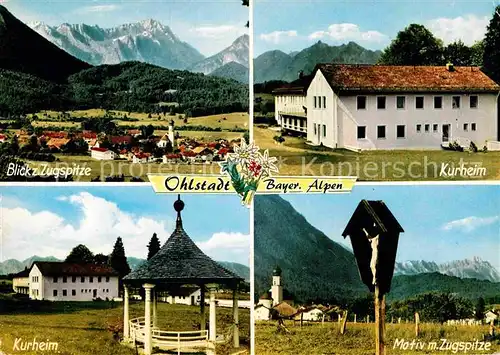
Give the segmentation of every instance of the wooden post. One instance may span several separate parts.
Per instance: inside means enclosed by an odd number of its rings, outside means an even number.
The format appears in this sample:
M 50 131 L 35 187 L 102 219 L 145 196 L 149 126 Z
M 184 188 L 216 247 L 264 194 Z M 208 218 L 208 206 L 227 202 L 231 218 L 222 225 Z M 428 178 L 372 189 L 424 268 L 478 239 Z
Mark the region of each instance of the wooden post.
M 338 314 L 338 322 L 339 326 L 341 322 L 341 316 L 339 312 Z
M 346 329 L 347 320 L 348 314 L 348 310 L 344 311 L 344 315 L 342 321 L 340 329 L 340 334 L 344 334 Z
M 300 321 L 300 327 L 304 326 L 303 325 L 303 312 L 301 312 Z
M 384 329 L 385 325 L 385 296 L 380 294 L 379 286 L 375 285 L 375 337 L 376 355 L 385 355 L 385 333 Z
M 209 340 L 215 342 L 216 340 L 216 306 L 215 293 L 215 289 L 211 287 L 210 292 L 209 314 Z
M 415 337 L 418 337 L 419 335 L 419 314 L 417 311 L 415 314 Z
M 128 286 L 124 285 L 124 334 L 124 338 L 125 342 L 130 340 L 130 336 L 129 311 L 129 299 Z
M 200 300 L 200 330 L 204 331 L 205 329 L 206 331 L 206 325 L 205 306 L 205 286 L 203 285 L 201 285 Z
M 233 291 L 233 319 L 234 323 L 233 342 L 233 347 L 235 348 L 239 348 L 240 344 L 239 337 L 239 319 L 238 310 L 239 312 L 238 305 L 238 290 L 236 286 Z
M 354 314 L 354 323 L 357 323 L 357 316 L 358 315 Z
M 496 336 L 495 335 L 495 331 L 494 322 L 493 319 L 490 323 L 489 331 L 489 335 L 492 337 Z
M 370 315 L 367 315 L 366 320 L 367 323 L 370 323 Z

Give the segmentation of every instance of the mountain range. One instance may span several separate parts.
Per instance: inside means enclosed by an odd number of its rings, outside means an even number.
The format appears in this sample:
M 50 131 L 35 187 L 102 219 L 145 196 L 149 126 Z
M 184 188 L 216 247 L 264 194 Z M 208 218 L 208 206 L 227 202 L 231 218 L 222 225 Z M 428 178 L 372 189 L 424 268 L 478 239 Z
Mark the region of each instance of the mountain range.
M 275 195 L 261 196 L 255 197 L 254 228 L 255 288 L 258 296 L 269 290 L 273 270 L 278 264 L 283 271 L 282 275 L 284 287 L 294 299 L 303 302 L 318 301 L 322 302 L 343 301 L 362 296 L 369 291 L 361 282 L 355 259 L 351 251 L 327 237 L 324 233 L 313 226 L 285 200 Z M 439 265 L 427 262 L 415 262 L 397 263 L 389 299 L 402 299 L 422 293 L 435 291 L 455 293 L 471 299 L 481 296 L 500 296 L 500 285 L 498 281 L 498 271 L 489 263 L 476 257 L 470 260 L 465 260 Z
M 42 257 L 34 255 L 34 256 L 21 261 L 14 259 L 9 259 L 3 262 L 0 262 L 0 275 L 4 275 L 17 273 L 21 271 L 26 268 L 30 268 L 32 264 L 36 261 L 63 261 L 53 256 L 46 257 Z M 245 279 L 248 283 L 250 279 L 250 272 L 249 267 L 238 263 L 230 262 L 218 261 L 218 263 L 230 271 Z M 139 258 L 133 257 L 127 257 L 127 261 L 129 265 L 132 270 L 136 269 L 140 265 L 147 260 Z
M 65 23 L 58 26 L 50 26 L 41 22 L 28 23 L 30 27 L 49 41 L 70 54 L 83 61 L 93 65 L 116 64 L 126 61 L 140 61 L 170 69 L 179 69 L 231 78 L 233 74 L 248 83 L 248 64 L 249 39 L 248 35 L 240 36 L 228 47 L 216 54 L 207 58 L 191 45 L 183 41 L 167 26 L 153 19 L 149 19 L 140 22 L 125 24 L 111 28 L 102 28 L 96 25 L 91 26 L 86 24 L 71 24 Z M 234 72 L 234 65 L 240 65 L 247 70 L 246 77 Z
M 471 259 L 459 260 L 440 264 L 430 261 L 415 260 L 413 261 L 397 262 L 395 266 L 395 275 L 414 275 L 424 273 L 432 273 L 436 272 L 441 274 L 463 278 L 473 278 L 481 280 L 487 280 L 493 282 L 500 282 L 500 273 L 487 261 L 482 260 L 481 258 L 476 256 Z
M 354 42 L 351 42 L 337 46 L 331 46 L 325 43 L 319 41 L 313 45 L 298 52 L 288 54 L 278 50 L 274 50 L 263 53 L 254 59 L 254 82 L 257 83 L 274 80 L 292 81 L 298 78 L 299 73 L 310 74 L 318 63 L 329 62 L 333 62 L 349 64 L 373 64 L 377 62 L 381 55 L 381 51 L 374 51 L 366 49 Z

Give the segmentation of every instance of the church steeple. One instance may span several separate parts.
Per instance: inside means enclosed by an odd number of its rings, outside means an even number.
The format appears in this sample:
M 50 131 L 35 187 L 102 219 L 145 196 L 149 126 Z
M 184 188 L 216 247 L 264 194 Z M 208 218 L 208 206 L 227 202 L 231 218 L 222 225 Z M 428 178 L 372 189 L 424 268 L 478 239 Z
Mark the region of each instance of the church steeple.
M 176 226 L 176 230 L 180 230 L 183 229 L 182 223 L 181 212 L 183 209 L 185 205 L 184 203 L 180 198 L 180 194 L 178 194 L 178 198 L 174 203 L 174 208 L 177 212 Z

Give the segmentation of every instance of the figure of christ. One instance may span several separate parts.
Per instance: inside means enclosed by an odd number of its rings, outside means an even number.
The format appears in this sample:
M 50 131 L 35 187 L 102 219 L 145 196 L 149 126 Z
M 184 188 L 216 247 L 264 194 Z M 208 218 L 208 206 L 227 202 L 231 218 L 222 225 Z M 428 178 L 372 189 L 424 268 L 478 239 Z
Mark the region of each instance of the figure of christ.
M 379 235 L 378 235 L 374 237 L 369 235 L 369 234 L 365 228 L 363 228 L 363 230 L 369 241 L 371 246 L 372 251 L 371 255 L 370 266 L 372 272 L 373 278 L 372 283 L 373 285 L 377 285 L 378 281 L 377 280 L 377 273 L 378 255 Z

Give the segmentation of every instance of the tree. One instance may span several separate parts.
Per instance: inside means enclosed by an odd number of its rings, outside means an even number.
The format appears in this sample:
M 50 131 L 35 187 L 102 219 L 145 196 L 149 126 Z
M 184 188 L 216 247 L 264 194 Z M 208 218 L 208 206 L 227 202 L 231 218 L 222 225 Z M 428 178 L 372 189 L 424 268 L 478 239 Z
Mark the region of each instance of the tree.
M 475 309 L 475 317 L 477 320 L 481 320 L 484 318 L 485 308 L 485 300 L 481 297 L 479 297 L 476 304 Z
M 468 66 L 472 65 L 472 49 L 464 44 L 461 40 L 459 40 L 449 44 L 445 49 L 445 60 L 458 66 Z
M 494 80 L 498 83 L 500 80 L 500 5 L 496 7 L 496 8 L 492 18 L 487 28 L 484 40 L 483 68 L 486 74 L 490 76 Z
M 114 245 L 113 250 L 109 258 L 109 264 L 114 270 L 118 272 L 120 279 L 129 274 L 131 270 L 126 258 L 124 247 L 121 237 L 118 237 Z
M 483 66 L 484 46 L 484 41 L 481 40 L 474 43 L 471 47 L 471 63 L 473 66 L 477 66 L 481 67 Z
M 156 233 L 153 233 L 152 237 L 148 245 L 148 251 L 147 260 L 149 260 L 159 251 L 161 247 L 160 242 L 158 238 Z
M 415 24 L 411 24 L 402 31 L 399 32 L 397 36 L 383 52 L 379 61 L 381 64 L 396 65 L 444 65 L 443 52 L 443 46 L 441 40 L 437 39 L 428 29 L 421 25 Z
M 94 255 L 94 263 L 96 264 L 103 265 L 107 265 L 109 261 L 109 257 L 108 256 L 101 253 Z
M 94 263 L 94 256 L 92 252 L 84 245 L 82 244 L 77 245 L 79 246 L 74 247 L 70 253 L 65 260 L 65 262 L 72 263 L 79 263 L 90 264 Z

